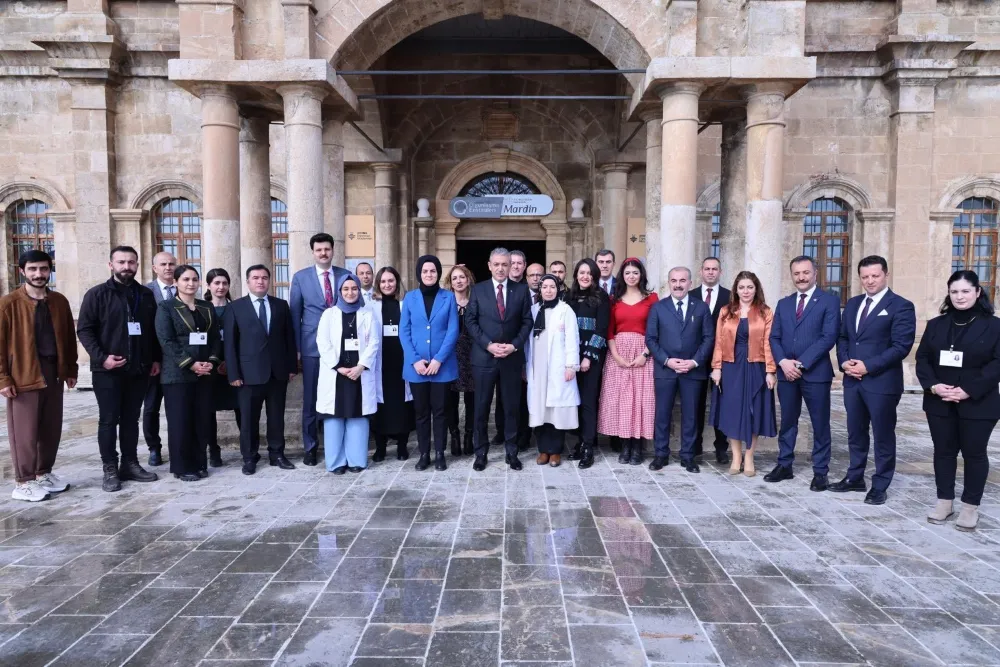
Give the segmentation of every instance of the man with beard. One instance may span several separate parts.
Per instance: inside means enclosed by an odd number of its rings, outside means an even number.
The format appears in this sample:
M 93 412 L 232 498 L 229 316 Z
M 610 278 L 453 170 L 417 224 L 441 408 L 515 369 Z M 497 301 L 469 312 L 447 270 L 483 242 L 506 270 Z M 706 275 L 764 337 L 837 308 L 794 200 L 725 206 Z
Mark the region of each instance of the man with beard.
M 63 413 L 63 382 L 72 389 L 77 384 L 77 349 L 70 306 L 65 297 L 48 289 L 52 265 L 52 258 L 45 252 L 32 250 L 19 255 L 19 271 L 25 282 L 21 287 L 0 300 L 0 394 L 7 399 L 8 436 L 16 485 L 11 498 L 35 503 L 67 489 L 70 485 L 52 473 L 60 439 Z
M 109 280 L 88 290 L 83 299 L 78 318 L 77 331 L 80 342 L 89 355 L 95 396 L 99 407 L 98 441 L 102 460 L 104 477 L 102 488 L 109 492 L 120 491 L 122 480 L 153 482 L 158 476 L 140 467 L 137 455 L 140 410 L 150 381 L 159 375 L 161 352 L 154 328 L 157 307 L 152 291 L 134 281 L 139 255 L 133 247 L 119 246 L 111 250 L 109 266 L 113 274 Z M 121 463 L 119 468 L 116 438 L 120 441 Z
M 555 260 L 549 264 L 549 273 L 555 276 L 559 279 L 559 300 L 564 301 L 568 292 L 565 284 L 566 280 L 567 268 L 565 263 L 559 260 Z
M 356 274 L 361 282 L 361 291 L 365 301 L 365 305 L 369 306 L 373 303 L 374 285 L 374 271 L 372 265 L 367 262 L 360 262 L 356 267 Z

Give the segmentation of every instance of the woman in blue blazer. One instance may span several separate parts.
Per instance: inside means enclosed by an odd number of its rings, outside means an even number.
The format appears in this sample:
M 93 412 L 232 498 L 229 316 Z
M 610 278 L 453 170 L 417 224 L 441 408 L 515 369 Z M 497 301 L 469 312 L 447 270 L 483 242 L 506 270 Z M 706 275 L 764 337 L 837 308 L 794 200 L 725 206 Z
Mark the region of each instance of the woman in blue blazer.
M 399 338 L 404 354 L 403 378 L 410 384 L 416 416 L 416 427 L 420 457 L 416 465 L 417 470 L 426 470 L 430 464 L 430 439 L 433 419 L 436 470 L 446 470 L 445 455 L 447 424 L 445 413 L 450 385 L 458 377 L 458 366 L 455 348 L 459 333 L 457 308 L 453 293 L 440 289 L 439 282 L 442 272 L 441 264 L 436 256 L 426 255 L 417 259 L 416 268 L 419 290 L 407 293 L 403 301 L 399 329 Z

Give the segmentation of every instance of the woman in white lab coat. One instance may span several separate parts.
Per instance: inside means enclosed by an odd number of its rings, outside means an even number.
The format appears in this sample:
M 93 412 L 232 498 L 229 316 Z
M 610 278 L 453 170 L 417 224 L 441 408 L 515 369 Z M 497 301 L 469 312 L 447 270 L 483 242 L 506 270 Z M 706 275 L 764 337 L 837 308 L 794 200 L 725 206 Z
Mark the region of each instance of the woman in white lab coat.
M 320 354 L 320 370 L 318 384 L 316 412 L 324 415 L 324 447 L 327 471 L 342 475 L 348 470 L 359 474 L 367 465 L 369 422 L 367 416 L 376 413 L 380 381 L 377 366 L 381 337 L 376 317 L 370 308 L 365 308 L 358 277 L 348 273 L 337 280 L 338 298 L 334 306 L 326 310 L 320 320 L 317 335 L 317 344 Z
M 535 324 L 526 349 L 528 392 L 529 426 L 534 428 L 539 451 L 537 465 L 549 464 L 554 467 L 560 465 L 566 432 L 578 428 L 578 409 L 580 397 L 575 375 L 580 368 L 579 347 L 579 333 L 576 315 L 570 306 L 559 299 L 559 279 L 549 273 L 541 279 L 539 290 L 541 301 L 531 307 Z

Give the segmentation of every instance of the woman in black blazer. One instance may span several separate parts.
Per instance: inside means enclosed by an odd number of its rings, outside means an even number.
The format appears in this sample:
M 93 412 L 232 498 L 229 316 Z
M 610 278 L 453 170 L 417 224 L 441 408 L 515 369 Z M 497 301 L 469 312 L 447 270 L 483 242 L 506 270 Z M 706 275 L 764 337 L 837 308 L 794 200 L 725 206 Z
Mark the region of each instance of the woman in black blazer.
M 941 309 L 941 315 L 928 322 L 916 354 L 916 373 L 925 392 L 923 402 L 934 446 L 934 466 L 938 503 L 928 516 L 930 523 L 943 524 L 952 515 L 958 452 L 962 453 L 965 471 L 962 505 L 956 526 L 959 530 L 973 531 L 978 523 L 978 511 L 989 470 L 987 448 L 990 437 L 1000 417 L 1000 319 L 993 316 L 994 310 L 974 271 L 959 270 L 948 279 L 948 294 Z

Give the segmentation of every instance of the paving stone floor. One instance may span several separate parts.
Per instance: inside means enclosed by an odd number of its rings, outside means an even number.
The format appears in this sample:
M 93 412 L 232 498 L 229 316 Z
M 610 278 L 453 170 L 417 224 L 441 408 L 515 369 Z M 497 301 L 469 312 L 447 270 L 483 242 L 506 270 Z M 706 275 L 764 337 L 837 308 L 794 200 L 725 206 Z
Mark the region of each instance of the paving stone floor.
M 167 479 L 151 484 L 127 483 L 119 494 L 102 493 L 95 440 L 96 412 L 91 393 L 68 395 L 66 435 L 57 470 L 74 483 L 71 491 L 34 506 L 0 500 L 0 665 L 150 665 L 426 667 L 511 665 L 549 667 L 668 664 L 785 665 L 1000 665 L 1000 477 L 991 477 L 980 532 L 968 534 L 926 523 L 923 517 L 934 497 L 929 440 L 917 396 L 906 396 L 901 407 L 899 466 L 886 507 L 865 506 L 861 494 L 810 493 L 808 465 L 800 465 L 795 480 L 772 486 L 758 478 L 730 477 L 712 463 L 693 476 L 673 464 L 658 474 L 602 456 L 592 469 L 537 467 L 528 453 L 522 473 L 508 472 L 496 450 L 485 473 L 472 473 L 470 459 L 451 460 L 447 472 L 420 472 L 393 459 L 357 475 L 336 477 L 319 468 L 283 472 L 265 465 L 253 478 L 241 476 L 235 451 L 225 453 L 230 464 L 199 484 Z M 834 474 L 838 479 L 847 461 L 841 398 L 836 397 Z M 764 473 L 775 455 L 762 449 L 757 466 Z M 10 462 L 4 442 L 0 461 L 9 482 Z

